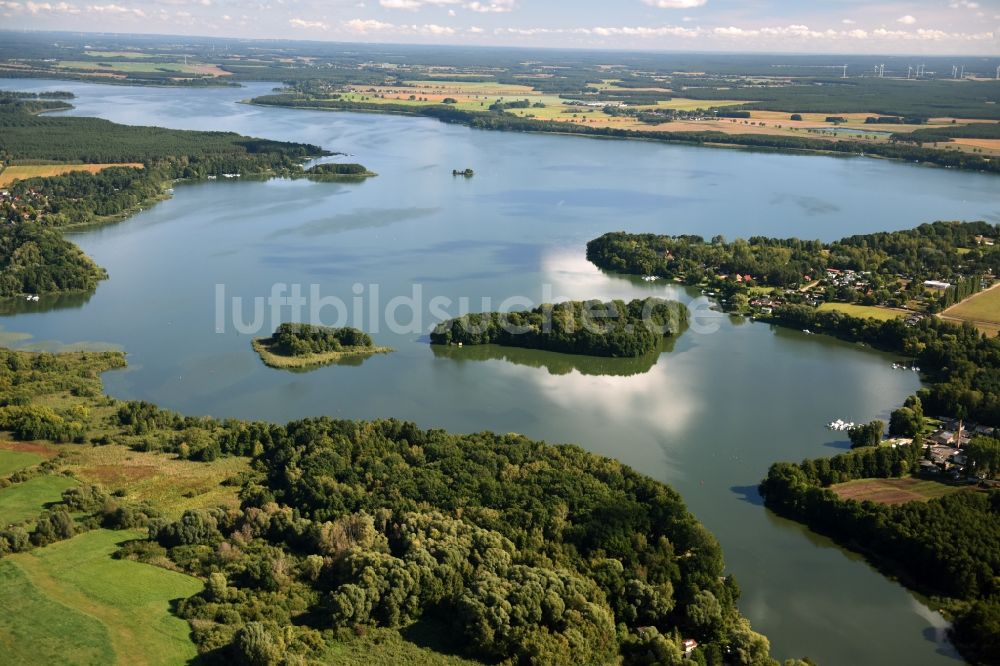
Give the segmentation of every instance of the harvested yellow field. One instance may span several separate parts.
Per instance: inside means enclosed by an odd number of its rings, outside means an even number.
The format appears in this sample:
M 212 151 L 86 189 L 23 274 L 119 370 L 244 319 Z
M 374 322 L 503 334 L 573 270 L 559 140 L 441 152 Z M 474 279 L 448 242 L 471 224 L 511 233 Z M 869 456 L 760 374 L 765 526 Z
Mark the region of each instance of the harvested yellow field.
M 993 153 L 1000 153 L 1000 139 L 988 139 L 966 138 L 954 138 L 952 143 L 965 147 L 982 149 L 983 151 Z
M 997 335 L 1000 331 L 1000 282 L 992 287 L 969 298 L 949 308 L 941 313 L 941 317 L 949 320 L 971 322 L 981 331 L 991 335 Z
M 18 180 L 40 177 L 48 177 L 61 175 L 72 172 L 83 171 L 91 173 L 95 173 L 110 167 L 120 167 L 143 168 L 143 163 L 100 163 L 98 164 L 75 164 L 29 165 L 11 165 L 0 171 L 0 186 L 6 186 Z

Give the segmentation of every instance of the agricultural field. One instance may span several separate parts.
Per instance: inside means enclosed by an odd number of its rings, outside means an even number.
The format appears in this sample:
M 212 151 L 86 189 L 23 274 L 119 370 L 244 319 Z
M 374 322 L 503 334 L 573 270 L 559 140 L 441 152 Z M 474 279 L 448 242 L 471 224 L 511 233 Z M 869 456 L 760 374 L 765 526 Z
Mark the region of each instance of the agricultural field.
M 141 169 L 144 165 L 140 163 L 98 163 L 94 164 L 60 164 L 38 165 L 11 165 L 0 171 L 0 186 L 6 186 L 16 181 L 37 177 L 51 177 L 73 172 L 84 171 L 90 173 L 96 173 L 104 169 L 112 167 L 128 167 Z
M 912 501 L 925 501 L 965 490 L 962 486 L 951 485 L 932 480 L 923 480 L 912 478 L 861 479 L 833 485 L 830 489 L 842 499 L 850 499 L 860 501 L 866 500 L 884 504 L 901 504 Z
M 84 55 L 97 58 L 125 58 L 146 59 L 156 57 L 151 54 L 147 54 L 135 51 L 86 51 Z
M 59 475 L 41 475 L 0 490 L 0 527 L 16 523 L 36 517 L 46 504 L 59 501 L 64 490 L 77 484 L 74 479 Z
M 881 321 L 886 321 L 908 315 L 907 311 L 878 306 L 867 306 L 854 304 L 840 303 L 823 303 L 817 308 L 821 311 L 826 311 L 835 310 L 851 316 L 877 319 Z
M 966 300 L 955 305 L 941 313 L 941 318 L 957 321 L 967 321 L 973 323 L 979 330 L 990 335 L 997 335 L 1000 331 L 1000 282 L 989 289 L 974 295 Z
M 191 63 L 158 61 L 147 59 L 134 59 L 137 61 L 78 61 L 64 60 L 58 62 L 57 69 L 94 71 L 123 74 L 136 73 L 173 72 L 188 74 L 206 75 L 215 77 L 230 76 L 230 73 L 211 63 Z
M 113 559 L 111 555 L 123 541 L 142 536 L 138 532 L 94 530 L 34 551 L 9 556 L 0 561 L 0 606 L 8 610 L 0 618 L 0 651 L 16 657 L 6 663 L 29 664 L 78 664 L 82 663 L 168 665 L 185 663 L 196 657 L 196 649 L 190 639 L 188 623 L 170 614 L 170 601 L 194 594 L 202 588 L 202 582 L 187 575 L 128 560 Z

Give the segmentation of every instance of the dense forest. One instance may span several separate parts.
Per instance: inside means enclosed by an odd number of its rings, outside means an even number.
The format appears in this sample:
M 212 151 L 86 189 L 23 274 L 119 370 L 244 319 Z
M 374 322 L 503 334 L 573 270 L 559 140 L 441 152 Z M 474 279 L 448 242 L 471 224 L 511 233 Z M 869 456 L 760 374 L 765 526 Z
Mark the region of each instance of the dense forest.
M 436 326 L 429 337 L 434 345 L 460 344 L 467 345 L 496 344 L 594 356 L 619 357 L 638 357 L 657 349 L 664 337 L 677 335 L 687 323 L 687 307 L 677 302 L 647 297 L 626 303 L 620 300 L 603 303 L 599 301 L 569 301 L 553 305 L 549 303 L 525 312 L 508 312 L 476 313 L 445 321 Z
M 15 110 L 5 112 L 0 107 L 0 159 L 5 161 L 21 159 L 103 163 L 138 162 L 149 164 L 163 163 L 179 177 L 247 171 L 294 170 L 303 159 L 328 154 L 318 146 L 246 137 L 232 132 L 211 132 L 124 125 L 97 118 L 69 116 L 36 116 Z
M 107 277 L 106 271 L 99 267 L 76 246 L 63 238 L 61 234 L 33 223 L 17 224 L 3 224 L 0 228 L 0 297 L 73 291 L 93 291 L 99 281 Z
M 982 222 L 935 222 L 907 230 L 856 235 L 830 243 L 809 240 L 754 237 L 729 242 L 718 236 L 708 241 L 699 236 L 671 236 L 611 232 L 587 243 L 587 258 L 601 269 L 622 273 L 684 278 L 689 284 L 697 284 L 707 277 L 719 274 L 750 275 L 757 284 L 784 287 L 797 287 L 807 281 L 805 276 L 821 277 L 828 268 L 870 272 L 886 277 L 909 276 L 920 282 L 926 279 L 946 280 L 988 274 L 1000 275 L 1000 246 L 979 245 L 977 237 L 1000 238 L 1000 226 Z
M 282 424 L 184 417 L 141 402 L 120 402 L 99 396 L 99 371 L 124 365 L 123 354 L 35 354 L 0 349 L 0 427 L 22 439 L 121 444 L 144 450 L 161 447 L 193 461 L 209 461 L 223 455 L 253 455 L 253 471 L 226 482 L 240 485 L 238 509 L 190 509 L 174 520 L 163 519 L 154 506 L 134 503 L 95 485 L 73 488 L 29 525 L 0 529 L 0 554 L 39 547 L 94 527 L 148 527 L 149 538 L 127 541 L 116 555 L 190 573 L 205 580 L 204 591 L 179 602 L 175 611 L 190 622 L 193 637 L 207 663 L 279 664 L 321 660 L 336 643 L 382 628 L 437 627 L 460 652 L 489 663 L 534 664 L 681 664 L 686 647 L 693 664 L 773 665 L 767 639 L 753 632 L 736 607 L 740 589 L 726 574 L 719 546 L 671 489 L 619 463 L 572 446 L 552 446 L 513 434 L 455 435 L 394 420 L 362 422 L 318 418 Z M 57 459 L 0 481 L 9 484 L 59 469 Z M 71 396 L 54 408 L 37 404 L 56 396 Z
M 841 499 L 827 486 L 854 479 L 900 477 L 916 471 L 921 454 L 918 444 L 894 447 L 863 448 L 828 459 L 807 460 L 799 465 L 784 463 L 774 464 L 759 489 L 767 507 L 785 517 L 794 519 L 854 550 L 860 551 L 889 573 L 900 576 L 907 585 L 926 594 L 944 597 L 943 602 L 955 617 L 952 636 L 964 656 L 975 664 L 996 664 L 1000 659 L 1000 491 L 962 491 L 924 502 L 914 501 L 899 505 Z M 1000 443 L 993 439 L 993 448 L 1000 447 Z
M 300 323 L 283 323 L 277 327 L 270 340 L 270 352 L 288 356 L 304 356 L 341 351 L 345 348 L 369 348 L 373 346 L 373 341 L 367 333 L 351 327 L 334 328 Z
M 294 93 L 279 93 L 252 98 L 254 104 L 299 108 L 381 112 L 428 116 L 446 122 L 466 125 L 477 129 L 534 132 L 548 132 L 620 138 L 634 138 L 691 144 L 713 144 L 751 148 L 818 152 L 849 155 L 868 155 L 987 172 L 1000 172 L 1000 162 L 980 154 L 927 148 L 907 143 L 861 143 L 849 140 L 829 140 L 805 137 L 761 134 L 730 134 L 714 131 L 643 131 L 526 118 L 503 112 L 467 111 L 448 105 L 415 106 L 402 104 L 376 103 L 320 98 Z

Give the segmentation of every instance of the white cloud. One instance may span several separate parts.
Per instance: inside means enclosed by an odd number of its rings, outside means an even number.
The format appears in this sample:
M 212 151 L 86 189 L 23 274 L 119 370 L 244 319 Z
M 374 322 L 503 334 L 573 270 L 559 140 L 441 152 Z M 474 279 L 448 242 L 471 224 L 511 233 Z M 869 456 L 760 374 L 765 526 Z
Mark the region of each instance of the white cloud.
M 516 4 L 515 0 L 494 0 L 486 3 L 476 1 L 470 2 L 464 5 L 465 8 L 472 11 L 482 13 L 505 13 L 513 10 Z
M 708 0 L 643 0 L 644 4 L 663 9 L 690 9 L 706 5 Z
M 914 16 L 910 15 L 904 15 L 896 20 L 896 22 L 906 25 L 910 25 L 914 24 L 918 21 Z
M 968 0 L 957 0 L 949 3 L 949 7 L 953 9 L 970 9 L 974 10 L 979 8 L 980 6 L 978 2 L 972 2 Z
M 380 0 L 379 4 L 384 8 L 395 9 L 416 10 L 422 7 L 425 3 L 420 0 Z
M 440 35 L 453 35 L 456 31 L 450 27 L 433 24 L 426 24 L 421 26 L 410 26 L 410 29 L 419 34 Z
M 396 28 L 393 24 L 372 19 L 353 19 L 345 22 L 344 26 L 348 31 L 362 34 L 366 34 L 372 32 L 384 32 Z
M 856 21 L 851 19 L 844 19 L 840 22 L 845 25 L 852 25 L 856 24 Z
M 308 29 L 312 30 L 316 29 L 321 30 L 328 30 L 329 26 L 325 23 L 320 21 L 311 21 L 298 18 L 291 18 L 288 22 L 292 28 L 301 29 Z
M 65 2 L 61 2 L 53 4 L 48 2 L 41 3 L 37 3 L 29 1 L 23 6 L 32 14 L 37 14 L 41 12 L 62 13 L 76 14 L 81 12 L 79 8 Z M 19 9 L 18 3 L 14 2 L 8 3 L 7 7 L 11 9 Z
M 516 6 L 518 0 L 488 0 L 484 2 L 477 0 L 470 1 L 462 0 L 379 0 L 380 6 L 387 9 L 393 9 L 413 11 L 417 11 L 427 7 L 440 7 L 461 5 L 465 9 L 480 13 L 503 13 L 512 11 Z
M 129 13 L 131 10 L 122 6 L 114 4 L 109 4 L 105 5 L 92 5 L 88 7 L 89 11 L 98 13 L 119 14 Z

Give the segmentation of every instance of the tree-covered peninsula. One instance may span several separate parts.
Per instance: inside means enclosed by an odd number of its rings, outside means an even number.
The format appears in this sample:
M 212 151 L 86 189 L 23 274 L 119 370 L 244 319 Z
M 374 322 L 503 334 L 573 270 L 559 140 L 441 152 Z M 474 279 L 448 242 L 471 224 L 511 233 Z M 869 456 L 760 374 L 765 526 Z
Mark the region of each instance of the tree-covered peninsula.
M 0 297 L 68 292 L 89 292 L 95 289 L 99 281 L 107 277 L 107 273 L 72 243 L 68 241 L 58 232 L 35 223 L 0 225 Z
M 3 276 L 0 295 L 91 289 L 104 273 L 87 263 L 73 244 L 59 240 L 56 233 L 39 230 L 118 221 L 170 195 L 171 187 L 178 182 L 244 177 L 307 176 L 322 180 L 334 177 L 325 169 L 307 174 L 302 165 L 306 159 L 330 154 L 319 146 L 252 138 L 229 132 L 194 131 L 122 125 L 98 118 L 36 115 L 41 110 L 68 108 L 61 94 L 54 98 L 18 93 L 0 94 L 0 179 L 0 222 L 6 226 L 0 246 L 0 264 L 17 269 Z M 362 165 L 336 165 L 337 169 L 356 175 L 359 169 L 369 175 Z M 44 253 L 44 261 L 36 261 L 37 250 Z M 23 245 L 29 236 L 33 244 Z
M 759 489 L 767 507 L 781 516 L 805 523 L 809 528 L 867 556 L 887 574 L 899 577 L 908 587 L 934 597 L 935 607 L 943 607 L 955 619 L 951 636 L 965 658 L 976 664 L 1000 664 L 1000 490 L 941 486 L 947 495 L 896 503 L 860 500 L 836 492 L 856 492 L 857 484 L 874 479 L 908 479 L 917 472 L 924 453 L 919 444 L 865 447 L 828 459 L 806 460 L 800 464 L 780 463 L 773 465 Z M 973 447 L 1000 453 L 1000 441 L 983 437 Z
M 251 344 L 266 365 L 277 368 L 299 368 L 320 365 L 337 361 L 349 357 L 392 352 L 390 348 L 376 346 L 371 337 L 367 333 L 351 327 L 329 327 L 300 323 L 283 323 L 277 327 L 271 337 L 254 339 Z
M 123 354 L 40 354 L 0 349 L 0 427 L 22 441 L 49 439 L 62 455 L 0 479 L 0 487 L 15 488 L 40 477 L 62 476 L 79 482 L 32 517 L 0 528 L 0 555 L 42 547 L 90 530 L 146 528 L 147 537 L 124 531 L 117 557 L 188 573 L 203 581 L 203 590 L 176 603 L 175 613 L 188 620 L 197 648 L 207 663 L 287 664 L 321 662 L 339 653 L 378 654 L 386 664 L 413 652 L 400 633 L 418 632 L 444 642 L 449 653 L 479 662 L 521 664 L 679 664 L 686 663 L 774 666 L 767 639 L 753 631 L 736 606 L 740 588 L 725 572 L 719 544 L 692 515 L 676 492 L 618 462 L 569 445 L 552 446 L 514 434 L 451 434 L 395 420 L 363 422 L 317 418 L 284 424 L 184 417 L 143 402 L 124 402 L 101 396 L 99 372 L 124 365 Z M 182 469 L 214 468 L 232 456 L 253 457 L 239 474 L 226 476 L 217 496 L 233 498 L 226 506 L 178 509 L 123 475 L 89 476 L 92 456 L 119 449 L 144 457 L 170 451 L 175 484 L 191 475 Z
M 570 301 L 557 304 L 545 304 L 529 311 L 476 313 L 444 321 L 436 326 L 430 336 L 432 344 L 446 345 L 450 344 L 469 345 L 495 344 L 593 356 L 618 357 L 638 357 L 657 349 L 664 337 L 677 335 L 687 323 L 688 312 L 686 306 L 677 302 L 654 298 L 626 301 L 618 300 L 603 303 L 599 301 Z

